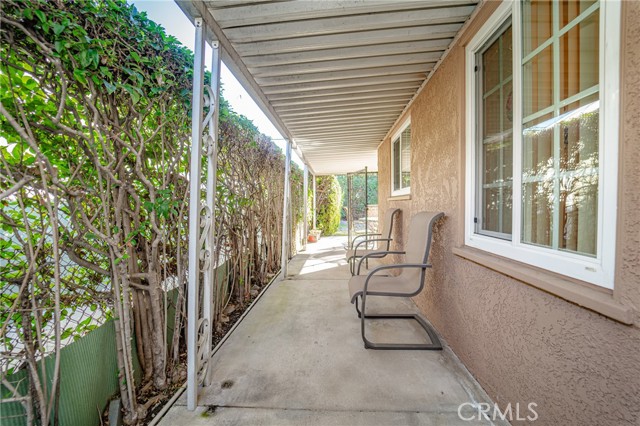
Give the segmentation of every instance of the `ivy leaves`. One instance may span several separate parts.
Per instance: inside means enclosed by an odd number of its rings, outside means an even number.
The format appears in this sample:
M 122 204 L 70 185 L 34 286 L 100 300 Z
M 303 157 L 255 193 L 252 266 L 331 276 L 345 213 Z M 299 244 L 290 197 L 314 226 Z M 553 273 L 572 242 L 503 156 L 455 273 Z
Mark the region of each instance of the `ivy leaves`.
M 72 77 L 83 86 L 89 86 L 89 82 L 105 88 L 108 95 L 120 94 L 128 96 L 134 106 L 149 96 L 157 96 L 166 92 L 167 88 L 176 85 L 184 86 L 188 81 L 180 82 L 180 76 L 191 72 L 192 54 L 173 37 L 165 34 L 163 28 L 149 20 L 145 14 L 138 13 L 135 7 L 123 1 L 91 1 L 76 3 L 66 2 L 61 4 L 31 0 L 25 0 L 18 10 L 12 11 L 10 6 L 5 7 L 9 15 L 13 15 L 22 21 L 25 26 L 38 28 L 45 41 L 52 45 L 54 55 L 63 62 L 64 68 L 72 70 Z
M 161 218 L 169 218 L 169 216 L 178 214 L 179 201 L 175 199 L 172 189 L 161 189 L 156 192 L 156 197 L 155 202 L 147 201 L 143 203 L 144 207 L 148 213 L 155 211 Z

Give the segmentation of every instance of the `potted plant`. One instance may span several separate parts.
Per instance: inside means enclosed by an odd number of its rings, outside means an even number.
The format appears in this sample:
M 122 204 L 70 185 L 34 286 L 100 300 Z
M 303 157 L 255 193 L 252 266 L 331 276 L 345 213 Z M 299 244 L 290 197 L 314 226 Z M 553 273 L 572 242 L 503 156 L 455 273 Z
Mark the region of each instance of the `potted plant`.
M 317 242 L 320 238 L 322 231 L 323 230 L 317 229 L 311 229 L 309 232 L 308 238 L 308 242 L 313 243 Z

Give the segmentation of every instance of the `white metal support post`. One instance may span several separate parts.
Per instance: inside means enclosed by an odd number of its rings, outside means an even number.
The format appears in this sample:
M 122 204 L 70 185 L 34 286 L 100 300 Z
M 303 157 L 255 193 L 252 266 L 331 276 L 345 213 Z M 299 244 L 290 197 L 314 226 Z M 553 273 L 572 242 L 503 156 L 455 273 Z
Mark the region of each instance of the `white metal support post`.
M 290 140 L 286 140 L 285 157 L 285 167 L 283 197 L 283 214 L 282 237 L 281 260 L 281 272 L 284 280 L 286 278 L 288 270 L 289 240 L 289 232 L 290 222 L 289 218 L 290 204 L 290 181 L 291 155 L 292 145 Z
M 307 241 L 309 233 L 308 224 L 308 206 L 309 174 L 309 169 L 307 164 L 305 162 L 303 173 L 303 207 L 304 211 L 303 220 L 303 247 L 305 251 L 307 247 Z
M 205 213 L 206 223 L 202 231 L 206 232 L 204 254 L 208 259 L 203 268 L 204 273 L 203 306 L 203 320 L 206 325 L 203 329 L 207 331 L 201 338 L 203 342 L 199 342 L 202 355 L 198 360 L 203 363 L 201 367 L 203 383 L 207 387 L 209 383 L 208 367 L 212 349 L 212 314 L 213 292 L 215 280 L 215 270 L 218 265 L 215 257 L 215 212 L 217 177 L 218 127 L 219 109 L 220 71 L 220 59 L 219 42 L 212 42 L 212 61 L 210 86 L 205 86 L 206 90 L 205 99 L 209 108 L 204 121 L 204 126 L 208 126 L 208 133 L 203 145 L 204 154 L 207 158 L 206 203 Z
M 195 47 L 193 81 L 192 122 L 192 149 L 191 153 L 189 182 L 190 188 L 189 211 L 189 248 L 187 310 L 187 410 L 195 410 L 197 405 L 198 375 L 198 354 L 199 302 L 200 258 L 202 243 L 200 238 L 201 194 L 201 161 L 203 120 L 202 122 L 204 86 L 204 50 L 205 45 L 201 18 L 195 18 Z
M 312 215 L 313 217 L 312 221 L 313 229 L 317 229 L 317 224 L 316 203 L 316 194 L 317 196 L 316 190 L 317 192 L 316 185 L 316 176 L 317 175 L 313 174 L 312 188 L 313 197 L 312 201 L 313 211 Z

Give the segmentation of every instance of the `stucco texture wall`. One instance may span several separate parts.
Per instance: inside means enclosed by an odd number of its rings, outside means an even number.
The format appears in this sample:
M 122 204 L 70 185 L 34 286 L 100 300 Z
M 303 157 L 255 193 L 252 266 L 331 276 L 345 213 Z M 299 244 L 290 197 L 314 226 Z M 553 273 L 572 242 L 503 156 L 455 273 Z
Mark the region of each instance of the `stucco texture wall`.
M 537 403 L 538 425 L 640 425 L 640 328 L 619 323 L 567 301 L 453 254 L 452 249 L 463 245 L 464 172 L 465 152 L 464 119 L 464 44 L 496 6 L 485 5 L 459 43 L 455 46 L 408 111 L 412 122 L 411 196 L 409 200 L 390 199 L 390 141 L 386 139 L 379 149 L 380 211 L 390 206 L 401 207 L 403 227 L 396 228 L 406 238 L 406 226 L 412 214 L 424 210 L 444 210 L 446 217 L 436 230 L 431 260 L 434 266 L 428 273 L 424 291 L 413 300 L 493 399 L 503 407 L 508 403 Z M 640 122 L 640 2 L 626 2 L 623 29 L 622 137 L 621 146 L 618 258 L 615 298 L 638 311 L 640 298 Z

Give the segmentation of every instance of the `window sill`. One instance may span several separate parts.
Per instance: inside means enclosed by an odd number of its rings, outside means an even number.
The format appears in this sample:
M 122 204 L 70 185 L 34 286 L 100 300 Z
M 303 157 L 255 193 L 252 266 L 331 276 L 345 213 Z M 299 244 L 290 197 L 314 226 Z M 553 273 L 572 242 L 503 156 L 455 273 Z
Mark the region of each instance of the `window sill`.
M 411 200 L 411 195 L 409 194 L 404 194 L 400 195 L 393 195 L 387 198 L 387 201 L 398 201 Z
M 518 280 L 568 301 L 596 312 L 624 324 L 633 325 L 633 312 L 631 308 L 622 305 L 613 299 L 611 291 L 606 289 L 598 289 L 589 284 L 563 276 L 474 248 L 465 246 L 452 248 L 453 254 Z

